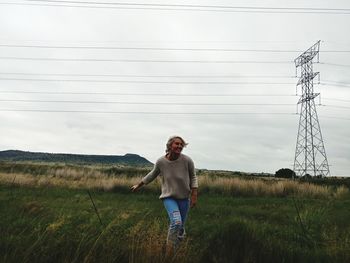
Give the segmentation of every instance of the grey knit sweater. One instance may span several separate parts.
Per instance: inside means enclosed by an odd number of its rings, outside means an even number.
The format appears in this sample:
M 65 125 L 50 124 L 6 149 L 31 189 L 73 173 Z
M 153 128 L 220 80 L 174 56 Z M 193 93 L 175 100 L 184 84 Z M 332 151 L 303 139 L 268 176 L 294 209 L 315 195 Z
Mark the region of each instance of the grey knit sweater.
M 161 179 L 161 192 L 160 199 L 168 197 L 173 197 L 179 199 L 189 198 L 191 192 L 191 188 L 197 188 L 198 186 L 197 175 L 196 177 L 195 171 L 194 164 L 191 158 L 183 154 L 180 154 L 179 158 L 173 161 L 168 160 L 165 156 L 159 158 L 156 162 L 152 171 L 147 174 L 142 180 L 143 184 L 147 184 L 151 182 L 159 175 Z

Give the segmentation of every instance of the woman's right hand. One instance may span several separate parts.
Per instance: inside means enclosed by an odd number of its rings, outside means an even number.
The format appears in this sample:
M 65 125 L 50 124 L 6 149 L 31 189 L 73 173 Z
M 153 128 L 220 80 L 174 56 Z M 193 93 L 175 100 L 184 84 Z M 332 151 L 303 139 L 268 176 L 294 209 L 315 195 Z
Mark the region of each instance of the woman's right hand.
M 141 182 L 139 184 L 131 186 L 131 188 L 130 188 L 132 192 L 135 192 L 141 188 L 144 184 L 145 183 Z

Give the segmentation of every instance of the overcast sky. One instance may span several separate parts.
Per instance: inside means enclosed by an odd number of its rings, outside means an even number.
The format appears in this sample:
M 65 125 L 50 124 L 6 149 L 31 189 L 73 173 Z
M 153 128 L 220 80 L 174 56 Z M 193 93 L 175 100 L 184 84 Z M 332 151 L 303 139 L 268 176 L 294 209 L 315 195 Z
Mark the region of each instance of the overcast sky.
M 323 106 L 316 106 L 332 176 L 346 176 L 350 167 L 350 37 L 348 33 L 350 18 L 350 7 L 347 1 L 234 1 L 168 1 L 169 4 L 202 5 L 190 11 L 181 6 L 117 5 L 118 1 L 106 1 L 112 5 L 61 3 L 57 1 L 2 1 L 0 3 L 0 150 L 16 149 L 21 150 L 66 153 L 122 155 L 135 152 L 153 162 L 164 153 L 165 143 L 170 135 L 181 135 L 189 144 L 184 153 L 192 157 L 197 167 L 201 168 L 273 173 L 279 169 L 293 166 L 299 118 L 296 114 L 297 105 L 295 67 L 293 60 L 320 39 L 320 64 L 314 64 L 314 70 L 320 72 L 320 85 L 315 85 L 315 92 L 320 92 Z M 317 12 L 304 9 L 254 9 L 255 7 L 327 8 Z M 203 5 L 227 5 L 226 8 L 208 8 Z M 150 4 L 149 0 L 126 3 Z M 245 7 L 249 9 L 233 9 L 228 6 Z M 335 10 L 336 14 L 329 14 L 330 9 L 349 9 Z M 152 4 L 167 4 L 163 0 Z

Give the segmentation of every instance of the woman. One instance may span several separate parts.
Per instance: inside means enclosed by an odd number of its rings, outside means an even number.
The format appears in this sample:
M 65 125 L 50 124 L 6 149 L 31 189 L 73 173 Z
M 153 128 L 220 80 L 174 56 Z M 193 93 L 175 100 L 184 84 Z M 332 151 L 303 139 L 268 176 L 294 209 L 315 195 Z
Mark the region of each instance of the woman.
M 169 216 L 170 222 L 167 239 L 168 248 L 176 250 L 181 240 L 183 240 L 185 236 L 185 230 L 184 226 L 189 208 L 189 206 L 192 208 L 197 204 L 197 192 L 198 184 L 195 172 L 194 164 L 191 158 L 181 153 L 183 149 L 188 144 L 179 136 L 174 136 L 170 137 L 166 145 L 166 155 L 159 158 L 155 164 L 153 170 L 144 177 L 139 184 L 132 186 L 131 189 L 134 192 L 143 186 L 153 181 L 159 175 L 161 179 L 161 194 L 159 198 L 162 200 Z

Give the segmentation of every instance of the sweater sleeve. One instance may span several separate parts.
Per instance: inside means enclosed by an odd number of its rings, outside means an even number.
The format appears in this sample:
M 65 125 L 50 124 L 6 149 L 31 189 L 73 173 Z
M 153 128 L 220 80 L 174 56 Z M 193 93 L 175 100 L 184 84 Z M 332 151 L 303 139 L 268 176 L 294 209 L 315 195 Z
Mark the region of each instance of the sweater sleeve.
M 190 187 L 193 188 L 198 188 L 198 182 L 195 170 L 194 163 L 192 159 L 189 159 L 189 165 L 188 165 L 190 181 Z
M 144 184 L 148 184 L 154 180 L 160 173 L 159 162 L 157 161 L 154 166 L 152 170 L 152 171 L 149 172 L 142 180 L 142 181 Z

